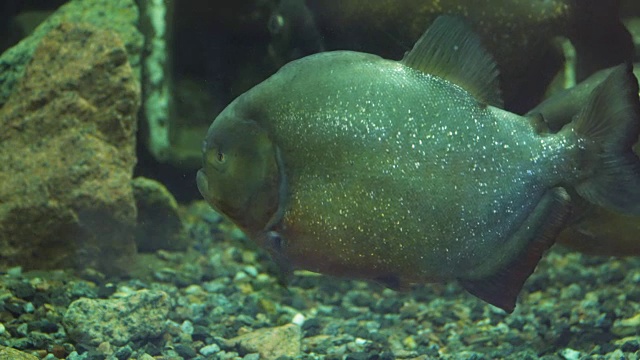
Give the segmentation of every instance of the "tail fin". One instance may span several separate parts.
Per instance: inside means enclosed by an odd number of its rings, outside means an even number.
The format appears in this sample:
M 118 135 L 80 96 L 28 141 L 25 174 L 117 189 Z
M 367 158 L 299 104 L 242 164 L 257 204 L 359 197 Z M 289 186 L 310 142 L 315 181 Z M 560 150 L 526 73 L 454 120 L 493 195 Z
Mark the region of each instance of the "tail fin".
M 638 83 L 629 64 L 616 67 L 603 83 L 594 89 L 585 108 L 577 114 L 572 126 L 575 132 L 584 142 L 586 161 L 589 165 L 587 178 L 576 186 L 576 191 L 590 202 L 617 211 L 630 214 L 640 214 L 640 159 L 632 151 L 632 146 L 638 139 L 640 132 L 640 103 L 638 91 Z

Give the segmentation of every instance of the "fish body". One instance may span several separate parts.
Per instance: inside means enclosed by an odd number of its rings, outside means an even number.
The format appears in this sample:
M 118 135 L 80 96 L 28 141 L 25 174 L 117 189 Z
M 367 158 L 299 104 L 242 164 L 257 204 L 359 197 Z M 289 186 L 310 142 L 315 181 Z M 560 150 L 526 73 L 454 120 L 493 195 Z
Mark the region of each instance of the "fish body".
M 482 106 L 465 90 L 439 78 L 373 55 L 349 52 L 316 54 L 294 63 L 243 99 L 260 109 L 270 108 L 263 125 L 282 152 L 289 185 L 288 211 L 283 215 L 281 235 L 286 239 L 294 239 L 287 246 L 286 255 L 296 267 L 303 266 L 318 272 L 340 274 L 344 272 L 389 277 L 399 258 L 412 265 L 409 276 L 443 278 L 469 275 L 482 265 L 535 206 L 549 187 L 560 180 L 560 168 L 569 167 L 559 139 L 537 136 L 528 120 L 491 106 Z M 270 95 L 273 88 L 285 88 L 296 96 L 286 97 Z M 312 118 L 314 126 L 303 126 Z
M 212 123 L 204 145 L 203 169 L 197 174 L 198 188 L 209 203 L 236 223 L 250 237 L 269 250 L 281 264 L 328 274 L 376 280 L 394 288 L 406 288 L 409 284 L 437 281 L 458 280 L 471 293 L 510 312 L 519 290 L 566 221 L 570 211 L 569 197 L 562 186 L 570 184 L 592 201 L 624 211 L 640 212 L 638 188 L 623 186 L 609 198 L 609 173 L 600 177 L 591 150 L 596 140 L 608 143 L 611 136 L 596 121 L 601 102 L 585 110 L 575 123 L 555 133 L 544 132 L 542 121 L 536 117 L 526 118 L 501 110 L 495 63 L 479 44 L 479 40 L 458 18 L 440 17 L 400 63 L 364 53 L 341 51 L 316 54 L 285 65 L 279 72 L 232 102 Z M 609 92 L 629 84 L 615 85 L 629 76 L 629 70 L 622 67 L 608 85 L 598 88 L 594 96 L 607 97 Z M 637 133 L 637 98 L 620 122 Z M 629 181 L 640 185 L 637 159 L 624 158 Z

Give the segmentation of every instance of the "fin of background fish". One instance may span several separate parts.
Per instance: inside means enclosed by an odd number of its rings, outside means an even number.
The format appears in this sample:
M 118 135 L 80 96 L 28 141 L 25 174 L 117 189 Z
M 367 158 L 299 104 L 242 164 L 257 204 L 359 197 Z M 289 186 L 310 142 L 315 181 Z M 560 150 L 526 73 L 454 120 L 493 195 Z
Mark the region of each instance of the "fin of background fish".
M 574 193 L 571 194 L 574 211 L 568 227 L 561 232 L 557 240 L 560 244 L 589 255 L 612 256 L 622 257 L 629 256 L 640 256 L 640 217 L 620 214 L 589 203 Z M 574 87 L 556 93 L 528 112 L 527 117 L 540 113 L 551 132 L 557 131 L 569 122 L 585 105 L 592 91 L 606 79 L 616 69 L 615 67 L 602 70 L 594 74 Z M 636 77 L 640 76 L 640 64 L 636 64 L 633 69 Z M 640 148 L 640 143 L 636 143 L 634 150 L 637 155 Z
M 562 231 L 558 237 L 557 242 L 570 248 L 589 255 L 625 257 L 634 256 L 640 256 L 640 218 L 637 216 L 630 216 L 617 213 L 599 207 L 591 206 L 584 217 Z
M 599 85 L 612 73 L 615 68 L 608 68 L 597 72 L 575 86 L 556 93 L 527 112 L 526 117 L 535 114 L 542 114 L 545 122 L 551 131 L 555 132 L 571 121 L 573 117 L 583 108 L 593 90 Z
M 450 81 L 470 92 L 474 97 L 480 101 L 493 106 L 502 107 L 502 101 L 498 78 L 499 72 L 496 63 L 491 55 L 482 46 L 480 39 L 462 19 L 449 16 L 439 16 L 418 40 L 411 51 L 401 60 L 403 64 L 428 74 L 434 75 Z
M 611 0 L 607 1 L 597 0 L 582 0 L 575 2 L 581 11 L 576 11 L 573 25 L 568 28 L 569 32 L 567 36 L 571 41 L 576 51 L 576 77 L 579 82 L 599 70 L 614 66 L 621 63 L 633 61 L 634 49 L 632 36 L 620 20 L 619 9 L 620 0 Z
M 542 198 L 534 210 L 508 241 L 513 244 L 526 243 L 522 251 L 511 262 L 497 270 L 492 275 L 478 279 L 458 279 L 461 284 L 467 291 L 485 301 L 510 313 L 514 310 L 517 297 L 524 283 L 533 272 L 544 252 L 553 244 L 558 233 L 562 228 L 570 213 L 570 200 L 566 191 L 561 188 L 555 188 L 548 191 Z
M 640 160 L 631 150 L 640 132 L 640 104 L 638 100 L 638 84 L 633 74 L 631 64 L 624 64 L 616 67 L 606 79 L 592 91 L 586 107 L 577 115 L 572 125 L 574 132 L 586 139 L 586 145 L 585 156 L 590 165 L 587 171 L 593 173 L 587 179 L 575 186 L 576 191 L 591 203 L 628 214 L 640 214 Z

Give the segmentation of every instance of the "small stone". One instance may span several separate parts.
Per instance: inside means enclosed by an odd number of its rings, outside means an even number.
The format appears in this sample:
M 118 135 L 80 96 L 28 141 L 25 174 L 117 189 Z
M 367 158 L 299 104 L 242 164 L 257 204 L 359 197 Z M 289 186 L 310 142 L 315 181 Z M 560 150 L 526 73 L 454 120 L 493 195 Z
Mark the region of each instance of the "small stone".
M 96 296 L 99 298 L 107 298 L 113 294 L 117 289 L 117 287 L 112 283 L 107 283 L 100 285 L 97 291 Z
M 100 343 L 96 349 L 96 350 L 102 354 L 107 355 L 109 355 L 113 353 L 113 350 L 111 344 L 108 342 L 103 342 L 101 343 Z
M 125 360 L 130 358 L 133 352 L 130 346 L 128 345 L 127 345 L 116 350 L 113 355 L 115 357 L 119 360 Z
M 370 359 L 370 355 L 368 353 L 364 352 L 355 352 L 350 354 L 345 357 L 345 360 L 368 360 Z
M 231 239 L 234 240 L 239 241 L 237 240 L 242 240 L 246 239 L 246 235 L 239 229 L 238 228 L 234 228 L 230 233 Z
M 37 331 L 33 331 L 28 334 L 27 338 L 35 349 L 44 349 L 54 342 L 52 335 L 42 333 Z
M 615 334 L 622 337 L 633 335 L 638 333 L 638 329 L 640 328 L 640 312 L 634 316 L 630 318 L 616 320 L 613 324 L 611 331 Z
M 30 283 L 21 281 L 19 282 L 15 282 L 8 285 L 9 288 L 16 297 L 22 299 L 31 300 L 35 294 L 35 289 Z
M 608 354 L 607 353 L 606 359 L 609 360 L 620 360 L 627 359 L 625 356 L 625 355 L 621 349 L 617 349 L 612 352 Z
M 300 313 L 296 313 L 293 318 L 291 322 L 296 325 L 301 327 L 304 325 L 305 319 L 304 315 Z
M 21 335 L 25 336 L 29 333 L 28 324 L 26 323 L 22 323 L 24 324 L 20 324 L 17 328 L 17 333 Z
M 249 275 L 254 278 L 258 275 L 258 271 L 256 267 L 254 266 L 245 266 L 243 269 L 243 271 Z
M 50 321 L 46 319 L 41 319 L 43 320 L 36 320 L 29 323 L 28 326 L 30 331 L 39 331 L 45 333 L 54 333 L 58 331 L 58 324 Z
M 212 345 L 207 345 L 201 348 L 199 351 L 203 356 L 210 356 L 220 352 L 221 349 L 220 348 L 217 344 L 210 344 Z
M 625 352 L 634 353 L 638 351 L 640 351 L 640 338 L 632 336 L 616 341 L 616 343 L 621 344 L 621 345 L 620 349 Z
M 36 310 L 35 309 L 34 305 L 30 302 L 29 302 L 24 305 L 24 311 L 27 313 L 32 313 Z
M 366 339 L 358 338 L 355 339 L 355 344 L 359 346 L 363 346 L 367 344 L 369 342 Z
M 189 346 L 182 344 L 178 344 L 174 348 L 177 353 L 184 358 L 190 359 L 195 357 L 197 356 L 197 352 L 190 346 Z
M 182 332 L 189 335 L 193 334 L 194 330 L 193 322 L 192 324 L 189 320 L 185 320 L 180 326 Z
M 567 348 L 560 351 L 560 356 L 561 356 L 566 360 L 579 360 L 581 357 L 581 353 L 578 351 L 568 348 Z
M 66 358 L 68 354 L 68 353 L 64 346 L 56 344 L 54 344 L 47 350 L 51 353 L 49 354 L 55 356 L 55 358 L 60 359 Z
M 7 274 L 11 276 L 17 277 L 22 275 L 22 267 L 20 266 L 14 266 L 16 267 L 12 267 L 7 270 Z

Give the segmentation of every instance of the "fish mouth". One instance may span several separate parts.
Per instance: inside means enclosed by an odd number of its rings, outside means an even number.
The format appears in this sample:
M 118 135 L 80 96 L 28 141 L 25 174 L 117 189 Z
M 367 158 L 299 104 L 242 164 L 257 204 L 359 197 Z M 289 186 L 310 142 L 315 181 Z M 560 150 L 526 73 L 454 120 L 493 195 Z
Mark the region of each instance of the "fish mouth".
M 211 203 L 211 199 L 208 180 L 205 172 L 204 169 L 199 169 L 196 176 L 196 181 L 197 187 L 201 195 L 207 202 Z
M 213 194 L 210 192 L 208 179 L 206 173 L 204 169 L 200 169 L 197 173 L 196 178 L 196 182 L 198 189 L 202 196 L 207 202 L 215 211 L 232 219 L 240 219 L 239 215 L 243 212 L 228 206 Z

